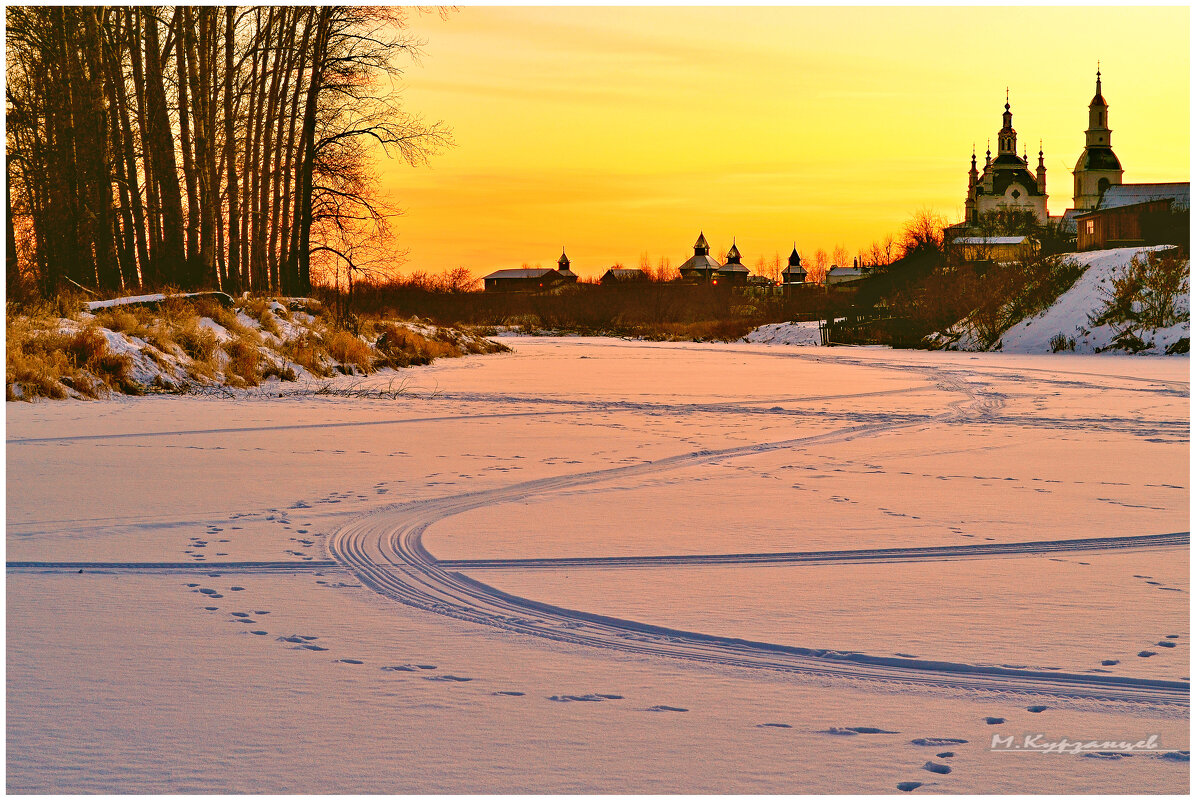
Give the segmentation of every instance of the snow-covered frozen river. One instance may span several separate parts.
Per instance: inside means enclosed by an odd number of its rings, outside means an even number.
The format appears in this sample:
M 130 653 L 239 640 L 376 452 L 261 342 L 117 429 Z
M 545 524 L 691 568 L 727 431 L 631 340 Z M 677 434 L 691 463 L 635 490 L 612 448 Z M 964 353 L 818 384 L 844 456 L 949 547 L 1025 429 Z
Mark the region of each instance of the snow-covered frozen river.
M 1184 792 L 1189 784 L 1188 359 L 1042 356 L 632 342 L 576 338 L 514 338 L 512 354 L 450 360 L 400 374 L 408 392 L 396 400 L 326 397 L 224 399 L 170 397 L 7 405 L 7 789 L 12 792 L 597 792 L 784 793 L 925 791 L 979 793 Z M 992 752 L 993 734 L 1129 742 L 1159 735 L 1159 750 L 1126 756 Z

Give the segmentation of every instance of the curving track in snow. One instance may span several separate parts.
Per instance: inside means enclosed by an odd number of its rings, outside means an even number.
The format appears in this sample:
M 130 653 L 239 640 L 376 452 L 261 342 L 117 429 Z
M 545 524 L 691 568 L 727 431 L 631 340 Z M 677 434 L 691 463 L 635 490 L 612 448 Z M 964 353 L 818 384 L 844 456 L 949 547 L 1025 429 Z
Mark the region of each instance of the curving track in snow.
M 1189 700 L 1188 682 L 1105 675 L 1061 673 L 891 657 L 779 645 L 684 631 L 553 606 L 502 592 L 452 569 L 461 563 L 441 563 L 424 548 L 421 537 L 432 523 L 471 510 L 607 480 L 649 475 L 680 467 L 771 451 L 803 447 L 883 433 L 928 421 L 889 420 L 802 438 L 684 454 L 634 465 L 545 478 L 496 489 L 392 506 L 353 521 L 334 534 L 328 543 L 330 554 L 369 587 L 392 600 L 449 617 L 550 640 L 643 655 L 678 658 L 719 666 L 764 669 L 814 676 L 976 692 L 1016 693 L 1143 704 L 1185 715 Z M 1002 409 L 1004 399 L 998 392 L 978 392 L 972 384 L 946 371 L 935 371 L 931 377 L 940 387 L 966 396 L 932 421 L 943 424 L 986 418 Z M 1004 555 L 1073 549 L 1183 547 L 1189 538 L 1184 534 L 1030 543 L 995 547 Z M 855 561 L 896 556 L 875 551 L 784 555 L 793 560 Z M 942 559 L 947 548 L 898 549 L 897 557 L 906 560 Z M 955 556 L 976 558 L 993 555 L 965 545 Z M 736 556 L 737 563 L 749 563 L 749 557 Z

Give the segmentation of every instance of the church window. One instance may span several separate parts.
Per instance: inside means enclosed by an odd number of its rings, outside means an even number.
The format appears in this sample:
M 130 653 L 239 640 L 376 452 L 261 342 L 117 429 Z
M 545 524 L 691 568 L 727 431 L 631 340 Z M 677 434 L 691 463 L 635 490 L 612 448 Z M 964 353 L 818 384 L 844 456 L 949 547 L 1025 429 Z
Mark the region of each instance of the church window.
M 1016 189 L 1012 191 L 1011 195 L 1014 199 L 1018 199 L 1020 196 L 1020 191 Z

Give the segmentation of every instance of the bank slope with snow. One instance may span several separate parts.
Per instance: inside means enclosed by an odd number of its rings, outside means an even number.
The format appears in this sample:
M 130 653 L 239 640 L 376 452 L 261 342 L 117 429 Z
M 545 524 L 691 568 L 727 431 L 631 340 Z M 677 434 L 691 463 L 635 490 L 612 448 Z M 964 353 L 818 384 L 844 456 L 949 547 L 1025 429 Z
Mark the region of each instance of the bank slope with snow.
M 821 340 L 818 320 L 807 322 L 788 322 L 763 325 L 748 333 L 742 340 L 750 343 L 792 345 L 799 346 L 816 346 L 821 345 Z
M 1096 323 L 1111 298 L 1115 279 L 1125 271 L 1136 256 L 1144 260 L 1150 252 L 1166 250 L 1169 246 L 1120 248 L 1064 255 L 1084 269 L 1072 287 L 1060 295 L 1050 307 L 1015 323 L 1003 332 L 995 344 L 987 349 L 969 319 L 927 339 L 930 344 L 949 350 L 988 350 L 1018 354 L 1081 353 L 1138 353 L 1147 355 L 1186 354 L 1190 335 L 1189 296 L 1190 280 L 1185 278 L 1179 291 L 1172 299 L 1175 322 L 1167 327 L 1149 327 L 1131 320 Z
M 1123 334 L 1131 334 L 1148 346 L 1139 352 L 1146 354 L 1165 354 L 1181 341 L 1190 338 L 1188 281 L 1174 301 L 1176 310 L 1185 319 L 1165 328 L 1138 327 L 1130 323 L 1094 324 L 1090 321 L 1098 316 L 1104 307 L 1114 278 L 1136 256 L 1144 257 L 1150 250 L 1165 250 L 1165 246 L 1150 248 L 1121 248 L 1074 255 L 1086 269 L 1070 290 L 1062 294 L 1051 307 L 1018 323 L 1007 330 L 993 350 L 1012 353 L 1050 353 L 1058 349 L 1080 353 L 1125 352 Z

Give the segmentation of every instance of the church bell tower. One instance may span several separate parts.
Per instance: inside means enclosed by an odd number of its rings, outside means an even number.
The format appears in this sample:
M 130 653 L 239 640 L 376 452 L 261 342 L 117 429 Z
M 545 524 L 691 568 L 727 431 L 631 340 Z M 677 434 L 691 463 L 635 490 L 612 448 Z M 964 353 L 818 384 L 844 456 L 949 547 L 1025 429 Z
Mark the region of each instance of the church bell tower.
M 1098 67 L 1096 75 L 1096 90 L 1089 107 L 1089 118 L 1084 149 L 1073 172 L 1074 180 L 1074 208 L 1087 210 L 1096 208 L 1108 186 L 1122 184 L 1123 169 L 1111 146 L 1111 130 L 1108 126 L 1108 105 L 1103 97 L 1101 83 L 1101 74 Z

